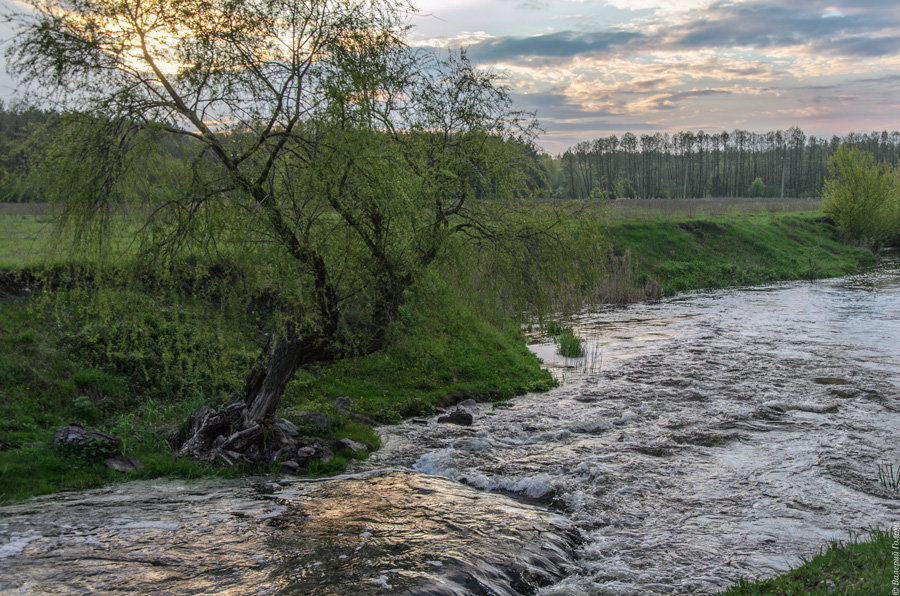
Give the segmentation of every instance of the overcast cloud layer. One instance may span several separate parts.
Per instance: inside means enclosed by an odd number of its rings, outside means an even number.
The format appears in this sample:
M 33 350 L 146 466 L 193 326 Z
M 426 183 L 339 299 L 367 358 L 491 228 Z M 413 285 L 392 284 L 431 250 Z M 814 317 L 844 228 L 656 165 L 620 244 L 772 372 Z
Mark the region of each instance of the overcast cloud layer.
M 467 47 L 469 56 L 482 67 L 505 72 L 521 108 L 536 110 L 546 132 L 541 139 L 542 147 L 555 153 L 579 141 L 622 132 L 744 129 L 765 130 L 799 126 L 811 134 L 829 135 L 860 131 L 900 129 L 900 4 L 894 0 L 794 0 L 790 3 L 760 0 L 582 0 L 556 1 L 526 0 L 429 0 L 418 3 L 422 14 L 415 18 L 414 41 L 421 46 Z

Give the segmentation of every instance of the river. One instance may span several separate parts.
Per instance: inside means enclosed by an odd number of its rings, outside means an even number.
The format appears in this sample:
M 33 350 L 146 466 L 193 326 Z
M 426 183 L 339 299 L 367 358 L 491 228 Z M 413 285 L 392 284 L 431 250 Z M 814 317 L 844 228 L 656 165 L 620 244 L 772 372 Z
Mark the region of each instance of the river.
M 878 464 L 900 464 L 900 260 L 893 255 L 871 271 L 840 279 L 683 294 L 666 300 L 585 314 L 573 322 L 589 351 L 586 359 L 564 360 L 548 342 L 531 346 L 562 383 L 551 392 L 522 396 L 501 407 L 475 405 L 471 428 L 422 419 L 380 429 L 384 448 L 340 477 L 319 481 L 278 478 L 194 482 L 154 480 L 39 498 L 0 509 L 0 591 L 31 593 L 109 592 L 383 594 L 627 594 L 714 593 L 743 578 L 769 576 L 793 566 L 831 540 L 900 521 L 900 496 L 878 483 Z

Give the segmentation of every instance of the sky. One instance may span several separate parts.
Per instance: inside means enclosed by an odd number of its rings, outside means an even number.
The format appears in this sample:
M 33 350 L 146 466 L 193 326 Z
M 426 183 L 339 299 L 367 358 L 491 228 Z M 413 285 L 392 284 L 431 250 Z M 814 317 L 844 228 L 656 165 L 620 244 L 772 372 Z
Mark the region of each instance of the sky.
M 470 58 L 481 67 L 503 74 L 519 108 L 536 111 L 544 131 L 537 144 L 554 155 L 579 142 L 629 131 L 637 134 L 686 130 L 713 132 L 737 128 L 762 132 L 798 126 L 809 134 L 826 135 L 900 129 L 900 0 L 730 0 L 419 0 L 410 41 L 428 47 L 465 47 Z
M 411 43 L 422 47 L 463 48 L 478 66 L 503 75 L 519 109 L 535 111 L 544 131 L 537 144 L 554 155 L 581 141 L 630 131 L 637 134 L 686 130 L 714 132 L 739 128 L 760 132 L 799 126 L 808 134 L 825 135 L 900 129 L 900 0 L 413 0 L 420 13 L 412 17 Z M 0 68 L 0 98 L 13 97 L 16 87 Z

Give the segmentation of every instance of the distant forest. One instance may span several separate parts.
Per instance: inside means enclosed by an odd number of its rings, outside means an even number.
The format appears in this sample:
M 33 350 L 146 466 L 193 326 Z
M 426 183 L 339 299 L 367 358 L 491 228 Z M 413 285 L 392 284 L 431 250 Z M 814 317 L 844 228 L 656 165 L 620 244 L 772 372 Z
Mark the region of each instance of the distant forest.
M 795 127 L 787 130 L 758 133 L 741 130 L 731 132 L 711 133 L 685 131 L 674 134 L 660 133 L 639 136 L 629 133 L 579 143 L 558 157 L 539 156 L 546 181 L 545 188 L 551 197 L 574 198 L 623 198 L 786 197 L 820 197 L 829 158 L 841 145 L 854 147 L 873 153 L 876 161 L 896 164 L 900 155 L 900 132 L 852 133 L 846 136 L 834 136 L 829 139 L 807 135 L 800 129 Z
M 60 118 L 54 113 L 33 109 L 8 108 L 0 101 L 0 202 L 26 202 L 43 200 L 32 189 L 27 177 L 30 162 L 33 161 L 39 138 L 45 138 L 45 130 L 58 128 Z
M 795 126 L 787 130 L 758 133 L 743 130 L 715 133 L 685 131 L 672 134 L 635 135 L 631 133 L 582 142 L 554 157 L 532 149 L 528 153 L 532 172 L 529 187 L 533 197 L 566 199 L 609 198 L 799 197 L 819 197 L 827 171 L 827 160 L 839 146 L 851 146 L 872 153 L 876 161 L 897 164 L 900 159 L 900 131 L 856 133 L 828 138 L 807 135 Z M 60 116 L 53 112 L 4 106 L 0 101 L 0 202 L 27 202 L 43 200 L 27 177 L 31 166 L 47 151 L 60 126 Z M 165 152 L 172 154 L 171 145 Z

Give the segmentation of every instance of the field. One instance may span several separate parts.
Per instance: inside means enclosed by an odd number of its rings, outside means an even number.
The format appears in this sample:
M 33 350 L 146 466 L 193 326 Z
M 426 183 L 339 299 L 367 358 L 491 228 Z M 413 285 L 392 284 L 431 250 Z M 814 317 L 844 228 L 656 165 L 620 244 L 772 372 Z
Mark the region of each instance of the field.
M 688 199 L 640 199 L 615 201 L 612 205 L 611 216 L 616 219 L 655 218 L 659 217 L 680 218 L 691 218 L 756 213 L 778 213 L 812 211 L 818 210 L 822 200 L 813 198 L 787 198 L 783 199 L 765 198 L 690 198 Z

